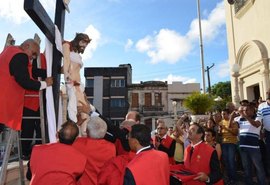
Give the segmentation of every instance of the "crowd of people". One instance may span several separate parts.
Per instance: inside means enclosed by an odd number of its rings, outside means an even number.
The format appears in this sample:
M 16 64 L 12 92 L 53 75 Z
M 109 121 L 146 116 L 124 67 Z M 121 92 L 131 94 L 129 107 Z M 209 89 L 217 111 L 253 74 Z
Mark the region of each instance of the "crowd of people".
M 58 141 L 55 143 L 36 145 L 32 149 L 27 144 L 23 145 L 23 151 L 29 161 L 27 176 L 31 185 L 75 184 L 84 185 L 147 185 L 151 184 L 160 185 L 176 185 L 183 184 L 187 185 L 214 184 L 238 184 L 237 169 L 243 169 L 245 184 L 254 185 L 253 179 L 260 185 L 266 185 L 270 170 L 270 91 L 267 92 L 267 100 L 258 104 L 243 100 L 237 110 L 233 103 L 228 103 L 224 110 L 211 112 L 207 120 L 192 121 L 187 114 L 182 115 L 173 127 L 168 127 L 165 119 L 157 119 L 156 126 L 153 132 L 145 125 L 140 123 L 140 114 L 135 111 L 128 112 L 125 119 L 119 127 L 112 124 L 97 111 L 86 99 L 78 77 L 79 71 L 82 66 L 80 55 L 91 40 L 86 34 L 77 34 L 73 42 L 64 42 L 65 49 L 64 58 L 69 62 L 64 71 L 66 82 L 69 87 L 70 104 L 68 110 L 70 119 L 62 125 L 57 134 Z M 38 43 L 32 39 L 28 39 L 19 46 L 8 46 L 0 55 L 0 83 L 5 85 L 5 90 L 0 93 L 0 123 L 14 130 L 23 129 L 23 133 L 35 126 L 24 123 L 22 128 L 22 116 L 29 108 L 24 101 L 24 96 L 28 90 L 38 91 L 52 85 L 53 81 L 51 77 L 44 76 L 45 81 L 37 81 L 32 70 L 33 62 L 40 54 Z M 34 109 L 29 110 L 38 111 L 39 107 L 37 103 Z M 25 135 L 33 137 L 32 132 Z M 13 98 L 7 99 L 11 94 Z M 78 97 L 73 100 L 74 96 Z
M 215 168 L 213 161 L 216 161 L 215 164 L 219 164 L 223 180 L 225 184 L 239 184 L 239 180 L 248 185 L 257 184 L 268 184 L 270 168 L 269 162 L 270 158 L 269 147 L 269 133 L 268 129 L 270 124 L 269 120 L 270 102 L 270 90 L 267 93 L 267 100 L 264 102 L 256 103 L 246 100 L 240 101 L 240 106 L 236 109 L 233 103 L 228 103 L 225 109 L 210 114 L 207 120 L 203 119 L 196 123 L 189 120 L 184 121 L 180 119 L 177 124 L 174 132 L 179 133 L 177 134 L 173 133 L 172 136 L 179 135 L 184 149 L 184 166 L 189 165 L 190 163 L 189 154 L 196 152 L 197 145 L 192 142 L 192 129 L 194 129 L 194 125 L 199 128 L 197 133 L 202 132 L 201 141 L 215 149 L 216 157 L 212 156 L 218 161 L 211 159 L 210 170 Z M 199 164 L 198 158 L 195 164 L 189 167 L 190 170 Z M 183 145 L 187 137 L 188 139 L 191 145 Z M 237 171 L 243 171 L 243 177 L 239 177 Z M 194 147 L 194 151 L 190 149 L 190 147 Z M 202 160 L 202 155 L 200 154 L 198 155 Z M 214 181 L 216 184 L 223 183 Z M 205 129 L 200 132 L 200 128 Z M 203 155 L 206 155 L 206 149 Z M 186 127 L 190 127 L 187 131 Z M 177 179 L 179 176 L 175 175 Z M 186 138 L 186 132 L 188 133 Z M 184 178 L 181 175 L 180 178 Z
M 216 112 L 209 116 L 210 119 L 197 122 L 192 122 L 187 115 L 181 116 L 176 125 L 170 130 L 165 121 L 166 120 L 158 119 L 156 125 L 156 131 L 154 135 L 146 125 L 140 123 L 139 113 L 133 111 L 129 112 L 119 128 L 110 124 L 107 120 L 105 120 L 100 117 L 93 117 L 87 124 L 87 137 L 79 137 L 75 139 L 78 135 L 78 131 L 74 132 L 68 131 L 70 138 L 73 133 L 72 141 L 66 142 L 59 138 L 59 143 L 70 146 L 68 147 L 85 158 L 79 163 L 85 165 L 84 169 L 79 173 L 77 168 L 69 167 L 70 163 L 76 164 L 68 160 L 64 160 L 52 156 L 57 154 L 57 149 L 49 149 L 55 145 L 61 145 L 59 144 L 51 144 L 35 146 L 30 161 L 30 169 L 34 175 L 31 180 L 32 184 L 37 184 L 35 178 L 45 178 L 54 180 L 56 174 L 60 180 L 62 175 L 53 172 L 64 170 L 63 179 L 79 184 L 95 184 L 106 185 L 135 184 L 140 185 L 147 184 L 174 185 L 185 184 L 189 185 L 204 184 L 238 184 L 239 180 L 237 174 L 237 170 L 242 170 L 244 173 L 244 183 L 248 185 L 254 184 L 267 185 L 268 166 L 266 162 L 268 156 L 265 150 L 267 147 L 264 133 L 262 132 L 263 120 L 265 117 L 265 110 L 262 110 L 263 104 L 257 107 L 250 103 L 246 103 L 239 106 L 238 110 L 226 108 L 220 112 Z M 58 134 L 63 138 L 65 134 L 59 134 L 64 131 L 66 125 L 75 125 L 71 122 L 67 122 L 62 127 Z M 42 157 L 44 164 L 40 167 L 35 166 L 35 161 L 41 160 Z M 65 152 L 61 154 L 65 158 L 74 153 L 63 150 Z M 108 132 L 114 139 L 106 139 Z M 42 155 L 37 151 L 46 150 Z M 50 185 L 54 181 L 48 181 Z M 69 166 L 64 164 L 69 162 Z M 64 165 L 67 169 L 63 170 Z M 67 178 L 67 173 L 70 178 Z

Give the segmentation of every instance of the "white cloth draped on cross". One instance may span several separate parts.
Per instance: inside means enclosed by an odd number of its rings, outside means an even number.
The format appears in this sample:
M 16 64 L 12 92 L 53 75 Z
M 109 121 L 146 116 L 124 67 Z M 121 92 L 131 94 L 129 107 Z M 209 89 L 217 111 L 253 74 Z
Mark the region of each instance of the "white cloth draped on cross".
M 47 108 L 46 108 L 48 124 L 48 129 L 49 139 L 50 143 L 56 142 L 56 131 L 57 133 L 56 125 L 56 121 L 54 103 L 54 99 L 53 95 L 52 86 L 46 88 L 46 102 Z M 47 76 L 51 76 L 52 74 L 52 62 L 53 46 L 51 42 L 46 38 L 45 54 L 47 65 Z M 57 26 L 55 24 L 55 41 L 56 47 L 62 54 L 62 37 L 60 32 Z M 58 123 L 61 123 L 61 115 L 63 114 L 58 114 Z M 61 109 L 61 106 L 59 106 L 59 109 Z M 59 110 L 59 112 L 63 112 L 61 111 Z

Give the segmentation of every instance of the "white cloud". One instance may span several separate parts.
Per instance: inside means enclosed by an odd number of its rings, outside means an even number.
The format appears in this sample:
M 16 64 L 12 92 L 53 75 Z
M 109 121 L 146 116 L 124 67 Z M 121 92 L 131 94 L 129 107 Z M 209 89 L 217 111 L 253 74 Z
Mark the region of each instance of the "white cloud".
M 136 43 L 136 49 L 140 52 L 146 52 L 151 49 L 152 45 L 153 45 L 151 36 L 146 36 L 146 37 L 140 40 Z
M 24 9 L 24 0 L 1 0 L 0 3 L 0 18 L 2 18 L 12 22 L 13 23 L 17 24 L 21 24 L 30 20 L 30 18 L 27 14 Z M 55 5 L 54 6 L 55 2 L 54 0 L 41 0 L 41 2 L 44 7 L 48 12 L 53 10 Z
M 136 48 L 139 52 L 146 53 L 150 59 L 152 63 L 166 62 L 167 63 L 176 63 L 191 53 L 194 47 L 194 42 L 198 42 L 199 34 L 198 19 L 194 19 L 190 25 L 190 29 L 187 34 L 183 36 L 175 31 L 167 29 L 162 29 L 157 33 L 152 34 L 154 35 L 149 35 L 139 40 L 136 44 Z M 223 2 L 216 4 L 218 5 L 214 8 L 206 19 L 201 20 L 202 26 L 203 39 L 209 41 L 214 39 L 218 34 L 223 25 L 225 25 L 225 16 L 224 3 Z
M 171 74 L 170 74 L 165 78 L 163 79 L 159 79 L 157 78 L 153 80 L 162 81 L 166 81 L 169 83 L 167 84 L 172 84 L 172 82 L 174 82 L 179 81 L 185 83 L 183 84 L 190 83 L 195 83 L 196 81 L 196 79 L 194 78 L 185 77 L 181 76 L 175 76 Z
M 141 52 L 146 52 L 147 54 L 151 59 L 151 63 L 165 62 L 172 63 L 176 63 L 179 59 L 184 57 L 189 53 L 191 49 L 191 45 L 187 39 L 176 32 L 172 30 L 166 29 L 161 29 L 158 33 L 153 36 L 147 36 L 144 38 L 138 41 L 136 45 L 137 50 Z
M 218 75 L 218 77 L 223 78 L 228 77 L 230 74 L 230 70 L 229 63 L 230 62 L 226 61 L 225 62 L 218 64 L 217 69 L 213 71 L 213 73 Z
M 90 25 L 86 28 L 85 33 L 88 34 L 91 39 L 92 39 L 90 43 L 87 47 L 83 55 L 82 54 L 83 60 L 91 59 L 89 58 L 91 58 L 93 53 L 96 49 L 98 46 L 100 39 L 101 35 L 99 31 L 92 25 Z
M 211 12 L 207 18 L 208 19 L 201 19 L 201 24 L 203 40 L 209 41 L 210 40 L 214 39 L 217 35 L 219 31 L 220 28 L 224 25 L 226 21 L 225 16 L 224 2 L 220 2 L 222 3 L 218 3 L 216 7 Z M 195 41 L 197 41 L 199 37 L 199 30 L 198 19 L 194 19 L 191 23 L 190 25 L 190 29 L 187 34 L 187 36 L 190 40 Z
M 14 23 L 19 24 L 23 22 L 25 22 L 30 19 L 28 15 L 26 13 L 23 8 L 23 0 L 13 0 L 11 1 L 4 0 L 0 1 L 0 17 L 9 21 L 11 21 Z
M 40 2 L 44 8 L 47 12 L 53 12 L 54 14 L 56 2 L 55 0 L 40 0 Z
M 128 49 L 132 48 L 133 44 L 133 41 L 130 39 L 128 39 L 126 44 L 125 45 L 125 51 L 130 50 Z

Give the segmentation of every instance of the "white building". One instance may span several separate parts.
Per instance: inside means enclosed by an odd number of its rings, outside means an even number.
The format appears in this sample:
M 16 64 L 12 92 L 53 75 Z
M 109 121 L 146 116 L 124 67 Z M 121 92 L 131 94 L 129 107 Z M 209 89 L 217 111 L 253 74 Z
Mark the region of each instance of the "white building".
M 164 119 L 168 126 L 173 126 L 177 116 L 179 114 L 185 110 L 182 106 L 182 101 L 193 92 L 197 92 L 200 91 L 200 84 L 198 83 L 183 84 L 182 82 L 172 82 L 172 84 L 167 84 L 167 82 L 155 81 L 149 81 L 145 82 L 142 82 L 138 84 L 133 84 L 129 85 L 128 90 L 128 97 L 130 106 L 129 110 L 138 111 L 141 115 L 142 119 L 142 123 L 147 124 L 153 131 L 156 126 L 156 120 L 160 118 Z
M 235 0 L 235 4 L 231 5 L 225 0 L 226 19 L 228 44 L 229 58 L 229 62 L 232 69 L 231 74 L 232 94 L 233 100 L 237 105 L 241 99 L 248 99 L 249 101 L 256 100 L 260 97 L 265 98 L 265 93 L 270 86 L 269 83 L 269 58 L 268 50 L 270 50 L 270 10 L 269 12 L 270 4 L 270 0 Z

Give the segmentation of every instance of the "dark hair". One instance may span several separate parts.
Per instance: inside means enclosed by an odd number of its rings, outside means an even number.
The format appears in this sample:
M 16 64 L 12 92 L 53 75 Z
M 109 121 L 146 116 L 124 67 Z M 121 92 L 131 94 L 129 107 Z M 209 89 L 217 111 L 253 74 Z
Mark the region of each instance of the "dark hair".
M 217 124 L 214 119 L 212 115 L 208 120 L 212 121 L 215 127 L 216 124 L 217 126 Z
M 71 41 L 71 50 L 77 52 L 78 52 L 79 44 L 80 41 L 83 40 L 88 43 L 91 41 L 91 40 L 87 34 L 83 33 L 76 33 L 76 34 L 75 38 Z
M 133 125 L 130 133 L 130 137 L 133 138 L 137 139 L 141 146 L 145 146 L 143 147 L 150 145 L 151 137 L 151 131 L 146 125 L 140 124 L 137 124 Z
M 211 132 L 212 136 L 216 138 L 216 133 L 213 129 L 207 128 L 209 129 L 205 129 L 205 132 Z
M 135 120 L 135 121 L 139 121 L 140 123 L 141 118 L 140 113 L 136 111 Z
M 240 101 L 240 105 L 247 104 L 247 106 L 250 102 L 248 100 L 244 99 L 245 100 Z
M 66 122 L 62 125 L 60 130 L 58 132 L 59 142 L 64 144 L 71 145 L 75 140 L 79 134 L 79 130 L 77 125 L 73 122 L 72 121 L 68 121 Z
M 204 126 L 202 126 L 199 124 L 195 122 L 191 125 L 196 125 L 198 128 L 196 133 L 198 134 L 202 134 L 201 140 L 202 139 L 203 140 L 204 139 L 205 131 L 203 127 Z
M 221 111 L 223 112 L 227 112 L 225 113 L 230 114 L 230 110 L 227 108 L 226 108 Z

